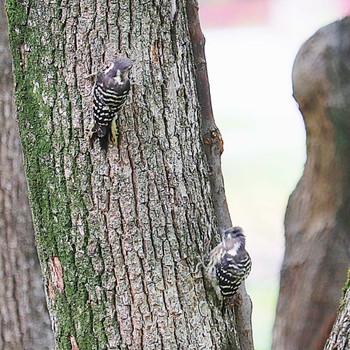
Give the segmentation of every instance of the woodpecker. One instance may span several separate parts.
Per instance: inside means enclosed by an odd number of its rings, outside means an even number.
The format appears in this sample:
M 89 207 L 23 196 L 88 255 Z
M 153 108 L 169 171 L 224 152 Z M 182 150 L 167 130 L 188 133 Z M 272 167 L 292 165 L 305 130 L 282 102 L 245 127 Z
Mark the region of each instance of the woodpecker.
M 126 99 L 130 88 L 130 82 L 128 76 L 130 70 L 135 61 L 128 58 L 116 58 L 112 64 L 99 75 L 93 88 L 93 115 L 94 119 L 92 127 L 89 134 L 93 143 L 99 137 L 101 148 L 107 150 L 109 142 L 115 143 L 117 134 L 117 125 L 116 127 L 117 112 L 120 110 Z
M 236 293 L 239 287 L 249 274 L 251 269 L 251 259 L 248 253 L 245 249 L 245 238 L 243 231 L 240 227 L 233 227 L 224 231 L 222 235 L 222 242 L 217 245 L 210 253 L 210 259 L 206 271 L 220 299 L 224 300 L 233 297 Z

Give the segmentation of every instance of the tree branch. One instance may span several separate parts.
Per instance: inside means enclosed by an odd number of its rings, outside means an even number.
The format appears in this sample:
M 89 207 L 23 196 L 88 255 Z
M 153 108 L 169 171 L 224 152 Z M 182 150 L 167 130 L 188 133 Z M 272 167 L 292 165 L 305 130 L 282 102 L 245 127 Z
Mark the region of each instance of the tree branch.
M 210 91 L 204 47 L 205 45 L 205 38 L 202 32 L 198 15 L 198 4 L 196 0 L 191 0 L 187 2 L 187 11 L 190 35 L 192 44 L 192 47 L 196 69 L 195 73 L 196 77 L 196 83 L 199 101 L 201 109 L 202 123 L 202 132 L 206 155 L 211 171 L 210 184 L 211 182 L 213 204 L 217 215 L 218 225 L 221 227 L 230 227 L 232 224 L 227 204 L 224 187 L 224 182 L 221 170 L 221 155 L 223 152 L 223 140 L 220 132 L 215 123 L 212 108 Z
M 205 151 L 208 163 L 210 167 L 210 177 L 211 193 L 214 207 L 219 227 L 227 228 L 232 226 L 232 223 L 225 194 L 224 181 L 221 168 L 221 155 L 223 152 L 223 140 L 220 132 L 215 123 L 211 101 L 210 90 L 205 53 L 205 38 L 201 29 L 198 13 L 198 4 L 197 0 L 187 0 L 187 12 L 190 35 L 194 59 L 196 67 L 195 73 L 197 90 L 199 102 L 201 108 L 202 124 L 202 133 Z M 236 315 L 237 329 L 240 341 L 241 348 L 247 350 L 254 348 L 253 341 L 251 321 L 252 304 L 243 284 L 240 290 L 243 301 L 243 305 L 235 310 Z

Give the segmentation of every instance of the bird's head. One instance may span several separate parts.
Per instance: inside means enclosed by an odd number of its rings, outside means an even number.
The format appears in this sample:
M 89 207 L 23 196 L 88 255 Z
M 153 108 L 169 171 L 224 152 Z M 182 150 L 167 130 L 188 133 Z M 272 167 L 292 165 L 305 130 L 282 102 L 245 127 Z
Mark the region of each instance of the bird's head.
M 222 233 L 222 242 L 225 249 L 229 251 L 233 249 L 237 250 L 242 247 L 244 248 L 245 244 L 245 237 L 243 233 L 243 231 L 241 227 L 235 226 L 237 227 L 233 227 L 226 230 Z
M 120 85 L 124 84 L 124 83 L 127 78 L 128 73 L 132 67 L 135 62 L 136 61 L 128 58 L 122 57 L 123 58 L 118 58 L 114 60 L 111 64 L 104 72 L 105 75 L 111 78 L 113 78 L 114 82 Z

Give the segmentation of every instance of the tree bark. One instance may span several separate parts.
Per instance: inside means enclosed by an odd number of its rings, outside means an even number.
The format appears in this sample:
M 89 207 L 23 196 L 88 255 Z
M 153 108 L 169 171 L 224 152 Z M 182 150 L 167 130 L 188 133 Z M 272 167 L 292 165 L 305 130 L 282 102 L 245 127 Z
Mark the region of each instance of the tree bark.
M 324 350 L 335 350 L 333 349 L 341 350 L 345 350 L 349 348 L 350 338 L 350 285 L 350 275 L 348 275 L 348 279 L 346 287 L 343 293 L 343 298 L 341 302 L 336 321 L 333 326 L 333 328 L 324 348 Z
M 1 169 L 0 184 L 0 318 L 0 346 L 1 350 L 36 349 L 53 349 L 53 337 L 46 305 L 41 272 L 34 242 L 34 233 L 27 193 L 27 187 L 24 173 L 21 147 L 15 115 L 15 111 L 13 99 L 13 86 L 11 58 L 8 45 L 7 28 L 7 21 L 3 2 L 0 2 L 0 65 L 1 69 L 0 80 L 0 165 Z
M 349 251 L 350 213 L 350 120 L 349 116 L 350 104 L 350 65 L 349 61 L 350 49 L 350 19 L 346 18 L 320 30 L 302 46 L 296 58 L 293 71 L 293 81 L 294 97 L 298 103 L 305 122 L 307 137 L 307 159 L 303 175 L 289 201 L 285 219 L 286 239 L 286 249 L 281 274 L 281 282 L 274 333 L 273 349 L 322 349 L 328 336 L 334 320 L 350 260 Z
M 27 5 L 8 1 L 8 12 L 11 28 L 11 43 L 14 54 L 18 114 L 39 255 L 44 275 L 57 349 L 241 349 L 236 334 L 234 313 L 229 309 L 223 316 L 214 292 L 204 280 L 203 271 L 196 272 L 196 268 L 219 238 L 209 182 L 210 173 L 203 148 L 201 133 L 201 113 L 197 95 L 193 53 L 189 33 L 185 1 L 162 2 L 112 1 L 102 4 L 97 1 L 74 1 L 49 4 L 36 0 Z M 92 110 L 91 89 L 95 80 L 87 77 L 100 70 L 120 54 L 137 60 L 132 71 L 132 90 L 118 120 L 119 128 L 118 144 L 110 147 L 106 155 L 97 145 L 91 149 L 84 135 Z

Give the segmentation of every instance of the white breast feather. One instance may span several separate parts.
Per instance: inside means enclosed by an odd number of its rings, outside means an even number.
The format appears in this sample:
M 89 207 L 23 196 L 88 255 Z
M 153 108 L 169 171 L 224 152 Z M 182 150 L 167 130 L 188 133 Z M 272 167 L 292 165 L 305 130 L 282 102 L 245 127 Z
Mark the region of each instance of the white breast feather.
M 230 255 L 233 256 L 235 256 L 236 255 L 241 245 L 241 243 L 237 242 L 239 243 L 235 243 L 233 247 L 234 248 L 232 248 L 226 252 Z

